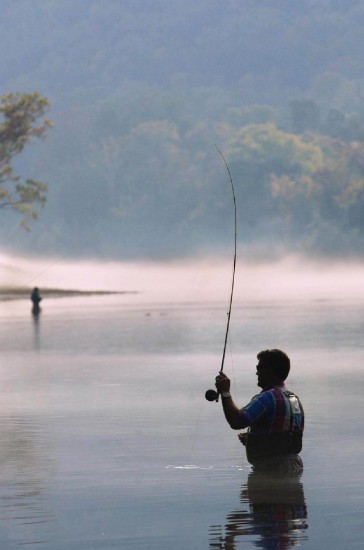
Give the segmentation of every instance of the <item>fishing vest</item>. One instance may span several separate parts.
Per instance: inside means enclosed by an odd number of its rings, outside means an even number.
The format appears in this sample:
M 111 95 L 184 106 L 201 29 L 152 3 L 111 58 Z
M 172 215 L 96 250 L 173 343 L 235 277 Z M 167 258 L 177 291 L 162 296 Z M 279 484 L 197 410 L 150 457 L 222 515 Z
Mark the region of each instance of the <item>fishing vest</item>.
M 301 403 L 298 397 L 292 392 L 288 390 L 280 390 L 288 399 L 290 411 L 290 426 L 289 430 L 280 432 L 256 433 L 248 431 L 245 443 L 248 462 L 254 465 L 257 461 L 266 458 L 294 454 L 298 454 L 302 449 L 302 441 L 304 421 L 304 411 Z M 301 430 L 294 427 L 294 414 L 300 414 L 302 419 L 301 422 Z

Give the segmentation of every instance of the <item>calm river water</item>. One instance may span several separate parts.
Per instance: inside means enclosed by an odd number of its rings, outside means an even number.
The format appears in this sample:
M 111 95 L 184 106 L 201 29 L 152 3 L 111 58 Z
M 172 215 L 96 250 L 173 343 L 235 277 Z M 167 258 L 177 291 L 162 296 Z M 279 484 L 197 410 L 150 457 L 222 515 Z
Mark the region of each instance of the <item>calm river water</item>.
M 126 549 L 170 550 L 203 549 L 287 549 L 299 546 L 306 549 L 361 548 L 364 510 L 363 438 L 364 434 L 363 302 L 347 299 L 262 301 L 234 304 L 225 371 L 232 377 L 235 400 L 243 406 L 257 392 L 255 370 L 257 351 L 275 346 L 286 350 L 293 361 L 289 387 L 300 395 L 306 410 L 306 429 L 303 453 L 304 471 L 300 478 L 264 480 L 253 476 L 235 432 L 226 425 L 220 403 L 209 403 L 203 399 L 220 366 L 226 319 L 225 303 L 148 303 L 144 296 L 123 295 L 102 297 L 46 299 L 38 323 L 33 320 L 27 300 L 0 303 L 1 362 L 0 367 L 0 548 L 9 549 L 22 547 L 58 550 Z

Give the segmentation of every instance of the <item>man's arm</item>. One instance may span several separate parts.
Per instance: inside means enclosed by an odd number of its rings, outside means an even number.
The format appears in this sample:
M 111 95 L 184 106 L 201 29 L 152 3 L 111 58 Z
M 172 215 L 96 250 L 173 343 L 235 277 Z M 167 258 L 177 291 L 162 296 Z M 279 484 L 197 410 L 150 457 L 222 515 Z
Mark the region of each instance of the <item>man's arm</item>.
M 222 405 L 226 420 L 232 429 L 238 430 L 243 428 L 242 421 L 239 409 L 234 402 L 230 394 L 230 383 L 229 379 L 224 373 L 220 372 L 216 379 L 215 385 L 217 389 L 221 396 Z M 224 396 L 224 394 L 229 394 L 229 395 Z

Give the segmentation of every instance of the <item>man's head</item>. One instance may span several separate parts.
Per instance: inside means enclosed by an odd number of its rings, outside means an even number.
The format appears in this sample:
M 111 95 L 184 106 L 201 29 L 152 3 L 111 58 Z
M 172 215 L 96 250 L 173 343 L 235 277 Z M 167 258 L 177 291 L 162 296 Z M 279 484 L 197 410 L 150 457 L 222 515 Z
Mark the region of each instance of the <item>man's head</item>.
M 288 376 L 290 369 L 290 359 L 284 352 L 278 349 L 274 349 L 270 350 L 266 350 L 259 352 L 257 356 L 258 360 L 257 371 L 258 381 L 258 385 L 262 388 L 280 383 L 282 383 Z

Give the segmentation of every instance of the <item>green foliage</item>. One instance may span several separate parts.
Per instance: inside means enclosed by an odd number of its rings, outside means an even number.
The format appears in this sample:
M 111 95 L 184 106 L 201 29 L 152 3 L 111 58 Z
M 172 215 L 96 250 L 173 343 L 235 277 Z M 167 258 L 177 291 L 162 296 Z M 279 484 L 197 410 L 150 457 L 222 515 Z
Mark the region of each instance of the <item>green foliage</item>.
M 237 197 L 239 241 L 247 244 L 266 240 L 312 252 L 317 249 L 333 235 L 330 246 L 340 250 L 340 235 L 347 248 L 350 239 L 357 247 L 364 240 L 363 191 L 364 151 L 362 141 L 346 141 L 317 132 L 292 133 L 280 125 L 284 113 L 254 105 L 233 112 L 246 115 L 274 117 L 277 122 L 239 125 L 238 115 L 228 125 L 223 115 L 213 125 L 208 118 L 199 115 L 195 104 L 188 109 L 182 98 L 145 92 L 133 98 L 122 96 L 100 103 L 97 107 L 73 111 L 65 120 L 57 122 L 57 135 L 47 145 L 42 162 L 48 171 L 47 178 L 54 182 L 43 219 L 42 248 L 46 242 L 51 249 L 61 243 L 67 251 L 126 257 L 144 256 L 163 257 L 171 255 L 192 254 L 211 246 L 214 251 L 231 242 L 231 200 L 225 169 L 213 146 L 214 141 L 223 150 L 233 174 Z M 226 109 L 226 120 L 233 110 L 230 104 Z
M 228 145 L 229 160 L 237 179 L 239 211 L 241 219 L 246 220 L 254 227 L 256 235 L 260 227 L 265 232 L 288 243 L 295 242 L 304 248 L 313 250 L 328 239 L 323 240 L 322 230 L 325 226 L 325 233 L 332 224 L 332 234 L 341 231 L 347 247 L 350 234 L 355 241 L 364 237 L 364 143 L 360 141 L 347 142 L 317 133 L 294 134 L 281 130 L 272 124 L 247 125 L 236 131 Z M 336 243 L 332 243 L 332 247 L 340 251 L 340 241 L 336 236 Z
M 251 125 L 244 127 L 236 133 L 234 140 L 230 144 L 232 156 L 239 157 L 240 161 L 247 164 L 260 165 L 268 173 L 280 171 L 295 171 L 305 173 L 311 173 L 317 170 L 322 164 L 323 160 L 321 150 L 313 144 L 305 142 L 302 138 L 296 135 L 281 131 L 273 124 L 265 124 L 261 125 Z
M 31 126 L 43 128 L 41 108 L 28 129 L 20 124 L 7 145 L 15 144 L 15 150 L 1 148 L 0 204 L 12 207 L 29 219 L 36 215 L 46 198 L 46 185 L 34 180 L 21 181 L 16 173 L 36 173 L 41 165 L 42 178 L 55 183 L 47 194 L 47 208 L 27 239 L 37 239 L 38 249 L 52 251 L 59 246 L 76 253 L 130 256 L 191 254 L 210 246 L 213 250 L 230 242 L 231 200 L 224 170 L 213 144 L 217 142 L 229 162 L 237 189 L 239 238 L 244 245 L 265 240 L 312 252 L 331 243 L 332 250 L 364 250 L 363 146 L 364 140 L 364 59 L 362 55 L 364 7 L 359 0 L 325 0 L 257 2 L 253 0 L 154 0 L 108 0 L 106 9 L 101 0 L 33 0 L 3 1 L 0 40 L 1 51 L 0 68 L 8 89 L 28 88 L 31 82 L 41 83 L 56 108 L 57 129 L 44 146 L 31 155 L 22 154 L 22 147 L 45 134 L 45 126 L 40 134 L 27 132 Z M 38 104 L 45 111 L 49 104 Z
M 38 217 L 37 207 L 45 205 L 47 187 L 45 183 L 30 178 L 22 182 L 20 176 L 15 173 L 13 163 L 13 158 L 22 153 L 26 145 L 30 143 L 35 139 L 44 139 L 46 132 L 51 125 L 50 121 L 42 118 L 49 107 L 48 99 L 42 97 L 36 92 L 32 94 L 7 94 L 0 97 L 0 208 L 10 207 L 21 213 L 24 227 L 28 228 L 28 222 Z

